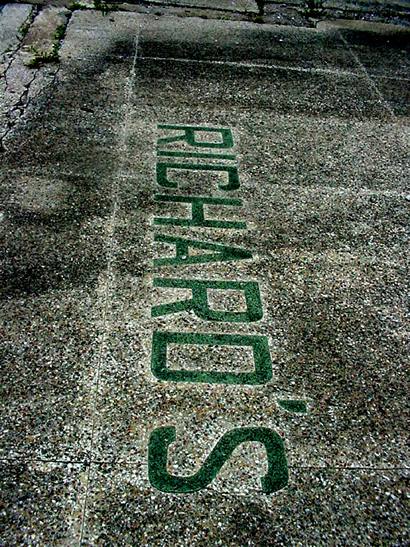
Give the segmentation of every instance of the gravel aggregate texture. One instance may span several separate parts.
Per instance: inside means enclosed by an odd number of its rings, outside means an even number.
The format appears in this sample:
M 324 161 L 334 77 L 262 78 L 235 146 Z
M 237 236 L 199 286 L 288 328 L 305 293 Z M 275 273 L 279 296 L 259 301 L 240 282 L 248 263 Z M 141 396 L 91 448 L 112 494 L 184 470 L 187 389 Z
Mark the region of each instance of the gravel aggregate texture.
M 406 507 L 408 500 L 408 375 L 408 221 L 409 215 L 408 32 L 404 27 L 339 22 L 308 28 L 118 11 L 73 10 L 58 46 L 59 61 L 31 68 L 24 65 L 24 37 L 10 38 L 27 18 L 37 19 L 37 8 L 2 9 L 0 23 L 7 14 L 7 28 L 0 36 L 0 52 L 13 48 L 0 93 L 0 199 L 1 433 L 0 544 L 9 545 L 405 545 L 409 543 Z

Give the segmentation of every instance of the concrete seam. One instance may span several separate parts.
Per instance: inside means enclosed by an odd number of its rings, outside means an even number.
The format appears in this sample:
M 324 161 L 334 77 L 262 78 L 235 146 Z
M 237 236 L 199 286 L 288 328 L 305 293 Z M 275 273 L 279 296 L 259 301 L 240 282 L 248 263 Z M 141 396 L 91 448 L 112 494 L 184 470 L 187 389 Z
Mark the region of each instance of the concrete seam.
M 394 121 L 396 118 L 395 114 L 392 108 L 378 88 L 372 77 L 370 75 L 361 61 L 358 55 L 353 51 L 352 47 L 344 37 L 342 33 L 338 29 L 337 33 L 345 45 L 350 54 L 361 69 L 369 84 L 371 88 L 379 98 L 384 107 L 388 112 Z
M 114 254 L 114 236 L 118 206 L 118 197 L 121 174 L 124 169 L 124 155 L 122 154 L 120 158 L 117 173 L 113 183 L 111 195 L 112 205 L 112 210 L 108 225 L 107 244 L 107 276 L 104 295 L 104 308 L 102 321 L 103 327 L 102 339 L 100 343 L 99 354 L 95 374 L 92 412 L 91 437 L 86 485 L 81 518 L 79 545 L 83 545 L 87 505 L 90 485 L 91 473 L 91 462 L 95 443 L 96 421 L 96 413 L 101 372 L 102 365 L 106 346 L 108 319 L 110 304 L 110 295 L 111 283 L 113 276 L 112 266 Z M 135 80 L 140 34 L 140 26 L 136 32 L 134 44 L 134 54 L 131 69 L 125 85 L 125 111 L 119 147 L 121 149 L 127 146 L 127 137 L 130 117 L 129 112 L 133 86 Z
M 405 189 L 401 190 L 392 190 L 388 188 L 383 188 L 379 189 L 366 186 L 358 187 L 338 186 L 336 187 L 328 184 L 318 185 L 313 184 L 311 185 L 301 187 L 300 184 L 294 183 L 284 183 L 274 182 L 270 180 L 269 182 L 272 187 L 276 187 L 280 189 L 296 189 L 300 191 L 302 190 L 316 192 L 332 192 L 333 195 L 338 196 L 344 195 L 365 196 L 380 196 L 400 198 L 407 197 L 408 193 Z M 136 175 L 132 174 L 123 174 L 123 178 L 130 181 L 135 180 Z M 63 170 L 61 174 L 65 174 Z
M 379 79 L 383 79 L 399 81 L 403 81 L 410 82 L 410 78 L 399 76 L 377 75 Z
M 358 73 L 347 71 L 316 68 L 294 67 L 286 65 L 265 64 L 251 63 L 246 63 L 234 61 L 204 60 L 206 59 L 190 59 L 167 57 L 141 56 L 139 60 L 168 61 L 192 64 L 204 64 L 219 65 L 240 67 L 247 68 L 254 68 L 278 70 L 319 74 L 325 74 L 339 76 L 349 76 L 360 77 Z
M 31 459 L 23 456 L 21 457 L 13 457 L 9 458 L 0 457 L 0 463 L 12 463 L 14 462 L 30 464 L 43 464 L 52 463 L 66 465 L 83 465 L 87 466 L 94 465 L 109 465 L 118 467 L 125 466 L 134 466 L 140 468 L 148 468 L 148 463 L 142 463 L 138 461 L 131 460 L 101 459 L 93 459 L 89 460 L 73 459 L 33 458 Z M 289 469 L 298 470 L 313 470 L 324 471 L 328 470 L 359 471 L 410 471 L 410 466 L 394 466 L 390 467 L 376 466 L 348 466 L 347 465 L 328 465 L 324 466 L 316 465 L 289 465 Z

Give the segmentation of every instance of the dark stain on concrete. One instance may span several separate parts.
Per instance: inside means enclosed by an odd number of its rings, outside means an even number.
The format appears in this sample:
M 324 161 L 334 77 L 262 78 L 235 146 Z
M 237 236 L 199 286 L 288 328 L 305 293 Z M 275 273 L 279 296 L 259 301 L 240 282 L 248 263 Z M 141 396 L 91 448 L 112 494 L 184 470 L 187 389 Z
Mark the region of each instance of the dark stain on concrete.
M 111 189 L 118 162 L 117 142 L 122 120 L 113 103 L 119 97 L 112 97 L 109 88 L 104 87 L 101 76 L 115 64 L 127 65 L 133 52 L 133 44 L 121 40 L 79 71 L 74 69 L 70 78 L 47 92 L 32 105 L 31 115 L 7 143 L 7 149 L 2 155 L 3 184 L 1 194 L 5 206 L 0 256 L 2 264 L 1 273 L 2 295 L 7 298 L 16 293 L 39 293 L 55 288 L 96 283 L 99 273 L 106 268 L 104 223 L 111 212 Z
M 121 42 L 107 45 L 92 62 L 86 61 L 65 68 L 62 81 L 48 90 L 33 103 L 26 120 L 7 142 L 7 150 L 2 155 L 1 201 L 5 204 L 1 225 L 1 287 L 3 334 L 1 347 L 4 379 L 2 390 L 3 453 L 10 457 L 25 457 L 57 460 L 67 458 L 76 461 L 86 459 L 89 439 L 83 428 L 88 421 L 92 379 L 98 351 L 97 340 L 102 313 L 99 304 L 97 287 L 103 283 L 107 265 L 107 222 L 111 214 L 111 189 L 118 166 L 116 145 L 123 118 L 114 107 L 117 101 L 123 102 L 123 77 L 117 76 L 118 86 L 110 89 L 111 73 L 115 59 L 115 70 L 128 73 L 134 44 Z M 36 515 L 41 514 L 41 497 L 33 500 Z M 34 521 L 27 526 L 29 530 L 37 529 Z M 17 539 L 22 534 L 14 529 Z
M 1 462 L 0 467 L 0 473 L 2 485 L 2 495 L 0 503 L 0 508 L 2 519 L 2 538 L 2 545 L 28 544 L 33 542 L 41 544 L 56 544 L 67 539 L 70 525 L 68 519 L 63 519 L 62 515 L 71 511 L 81 487 L 79 475 L 83 470 L 81 465 L 36 464 L 13 462 Z

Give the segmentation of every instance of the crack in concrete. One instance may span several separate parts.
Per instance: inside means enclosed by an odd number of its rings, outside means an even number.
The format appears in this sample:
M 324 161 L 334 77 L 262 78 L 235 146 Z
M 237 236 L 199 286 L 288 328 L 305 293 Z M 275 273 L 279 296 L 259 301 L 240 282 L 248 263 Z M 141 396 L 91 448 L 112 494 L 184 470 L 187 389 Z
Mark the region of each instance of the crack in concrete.
M 28 83 L 24 84 L 24 89 L 15 102 L 11 106 L 6 114 L 7 122 L 7 128 L 0 135 L 0 153 L 5 152 L 6 150 L 5 141 L 9 135 L 24 116 L 32 103 L 39 93 L 32 95 L 30 93 L 32 86 L 42 73 L 42 69 L 35 69 L 35 73 Z M 57 67 L 55 71 L 51 76 L 51 81 L 42 88 L 41 92 L 50 93 L 51 89 L 55 86 L 60 67 Z
M 11 107 L 6 114 L 7 122 L 7 128 L 0 136 L 0 153 L 6 150 L 4 143 L 5 140 L 9 134 L 13 129 L 24 113 L 31 101 L 29 95 L 30 88 L 34 81 L 36 80 L 38 71 L 36 70 L 35 74 L 27 84 L 24 84 L 24 88 L 25 88 L 16 101 Z M 6 94 L 9 90 L 9 85 L 6 79 L 6 86 L 5 88 Z
M 15 48 L 6 50 L 0 57 L 10 56 L 10 60 L 7 64 L 5 69 L 2 75 L 7 82 L 7 72 L 15 59 L 17 55 L 20 51 L 22 47 L 25 36 L 22 32 L 22 28 L 26 28 L 28 30 L 30 28 L 41 8 L 40 6 L 34 5 L 30 13 L 23 23 L 19 28 L 16 34 L 16 37 L 18 41 Z
M 37 68 L 30 68 L 26 67 L 26 70 L 34 71 L 32 78 L 22 86 L 25 87 L 15 101 L 10 100 L 10 105 L 6 114 L 6 126 L 0 135 L 0 154 L 6 150 L 5 142 L 7 138 L 25 114 L 35 98 L 39 95 L 40 91 L 32 95 L 31 92 L 33 85 L 40 76 L 44 75 L 44 85 L 41 89 L 41 93 L 49 94 L 56 85 L 61 68 L 61 65 L 56 65 L 54 70 L 44 74 L 45 70 L 41 67 Z M 13 94 L 10 88 L 9 74 L 15 64 L 20 64 L 24 66 L 21 56 L 22 48 L 24 44 L 24 37 L 20 35 L 18 45 L 10 55 L 10 59 L 4 71 L 3 76 L 5 85 L 4 90 L 7 104 L 8 100 Z M 35 19 L 41 10 L 41 7 L 36 6 L 32 11 L 24 23 L 24 25 L 32 25 Z M 66 27 L 68 26 L 71 17 L 68 17 Z M 61 48 L 62 39 L 57 43 Z M 46 81 L 49 77 L 51 80 L 47 83 Z
M 4 140 L 13 128 L 17 122 L 17 120 L 13 123 L 12 119 L 13 114 L 18 110 L 22 113 L 24 111 L 23 102 L 28 96 L 29 88 L 35 79 L 37 75 L 35 74 L 29 84 L 25 84 L 25 89 L 21 95 L 18 98 L 17 102 L 11 106 L 6 115 L 7 119 L 7 128 L 0 136 L 0 153 L 5 151 Z M 23 45 L 24 37 L 20 32 L 21 26 L 16 35 L 18 39 L 17 45 L 13 50 L 5 52 L 10 57 L 2 75 L 5 85 L 4 87 L 5 95 L 10 95 L 10 87 L 8 75 L 13 65 L 17 60 L 18 55 L 21 51 Z M 31 26 L 39 10 L 38 6 L 34 6 L 28 17 L 27 17 L 22 26 Z

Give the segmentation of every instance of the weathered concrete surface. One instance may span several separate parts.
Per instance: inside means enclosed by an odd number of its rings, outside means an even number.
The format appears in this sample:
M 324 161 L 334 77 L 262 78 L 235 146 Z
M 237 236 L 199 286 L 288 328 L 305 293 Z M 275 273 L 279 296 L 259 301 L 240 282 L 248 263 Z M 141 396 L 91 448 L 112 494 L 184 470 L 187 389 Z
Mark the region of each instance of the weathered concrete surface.
M 69 12 L 64 8 L 57 8 L 47 7 L 37 15 L 37 9 L 27 4 L 7 5 L 0 13 L 0 73 L 0 149 L 4 148 L 4 141 L 9 133 L 23 116 L 29 105 L 34 100 L 52 83 L 59 68 L 57 64 L 48 62 L 58 60 L 57 50 L 59 45 L 59 38 L 55 34 L 58 28 L 62 29 L 67 21 Z M 43 66 L 42 59 L 47 63 Z
M 2 544 L 171 545 L 407 544 L 405 483 L 408 478 L 406 364 L 406 326 L 409 126 L 406 98 L 409 77 L 406 32 L 344 25 L 305 29 L 115 13 L 76 11 L 71 18 L 53 79 L 27 105 L 17 123 L 4 134 L 0 191 L 2 363 Z M 273 363 L 272 379 L 260 385 L 243 385 L 161 381 L 151 372 L 152 332 L 164 331 L 266 336 Z M 272 495 L 262 492 L 260 478 L 267 470 L 265 450 L 257 442 L 240 445 L 209 486 L 196 493 L 178 494 L 159 491 L 148 478 L 147 446 L 153 429 L 175 425 L 178 434 L 168 456 L 168 471 L 178 476 L 193 475 L 224 433 L 239 427 L 266 427 L 283 437 L 289 469 L 289 485 Z M 177 190 L 158 186 L 155 174 L 157 139 L 167 134 L 157 126 L 166 123 L 230 128 L 235 140 L 229 165 L 239 164 L 240 188 L 232 193 L 217 187 L 226 179 L 217 172 L 179 173 Z M 190 297 L 190 290 L 153 288 L 154 278 L 255 281 L 260 285 L 264 317 L 252 323 L 211 322 L 188 311 L 152 318 L 150 307 Z M 253 259 L 199 264 L 155 266 L 153 259 L 173 255 L 171 246 L 153 240 L 158 233 L 232 245 L 250 250 Z M 157 226 L 153 218 L 188 217 L 187 205 L 153 201 L 155 193 L 242 198 L 243 208 L 208 206 L 211 219 L 246 221 L 247 229 Z M 215 346 L 208 353 L 189 345 L 170 347 L 168 357 L 173 369 L 248 371 L 254 366 L 248 348 Z M 214 291 L 208 296 L 213 310 L 246 310 L 238 292 Z M 284 398 L 306 401 L 307 414 L 289 413 L 277 403 Z M 184 154 L 190 148 L 179 141 L 167 147 Z
M 19 31 L 28 19 L 33 9 L 31 5 L 27 4 L 6 4 L 1 11 L 0 22 L 0 54 L 2 58 L 7 51 L 16 49 L 20 41 L 19 36 Z
M 16 51 L 20 47 L 23 36 L 22 33 L 25 25 L 29 23 L 33 8 L 30 4 L 7 4 L 0 13 L 0 75 L 3 77 Z

